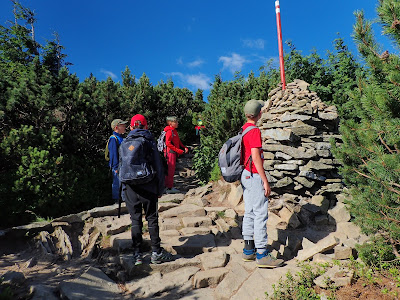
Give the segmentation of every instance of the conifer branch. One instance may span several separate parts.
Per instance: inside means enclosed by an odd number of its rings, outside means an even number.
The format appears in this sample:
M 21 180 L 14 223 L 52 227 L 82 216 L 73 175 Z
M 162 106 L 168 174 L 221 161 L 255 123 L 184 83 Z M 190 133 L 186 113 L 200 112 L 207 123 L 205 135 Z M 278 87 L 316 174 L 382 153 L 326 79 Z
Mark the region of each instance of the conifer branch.
M 390 78 L 390 82 L 396 86 L 400 86 L 400 84 L 396 82 L 391 79 Z
M 400 255 L 396 247 L 396 245 L 400 244 L 399 243 L 394 241 L 394 240 L 391 236 L 390 241 L 390 242 L 392 246 L 393 254 L 398 258 L 400 258 Z
M 381 133 L 379 133 L 379 138 L 381 142 L 392 155 L 394 152 L 395 151 L 391 151 L 393 150 L 386 144 L 381 135 Z
M 384 216 L 384 220 L 387 220 L 400 224 L 400 220 L 397 220 L 393 218 L 388 217 L 383 211 L 380 211 L 380 213 Z

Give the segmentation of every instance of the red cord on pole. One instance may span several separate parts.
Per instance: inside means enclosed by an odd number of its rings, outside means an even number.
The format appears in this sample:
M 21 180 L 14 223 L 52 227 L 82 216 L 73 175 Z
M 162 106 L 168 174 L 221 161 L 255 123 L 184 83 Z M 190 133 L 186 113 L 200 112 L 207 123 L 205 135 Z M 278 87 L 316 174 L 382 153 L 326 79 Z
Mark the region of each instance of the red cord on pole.
M 276 12 L 277 24 L 278 42 L 279 52 L 280 70 L 281 78 L 282 90 L 285 90 L 286 86 L 285 76 L 284 61 L 283 51 L 282 36 L 281 24 L 280 7 L 279 0 L 276 0 L 275 3 Z

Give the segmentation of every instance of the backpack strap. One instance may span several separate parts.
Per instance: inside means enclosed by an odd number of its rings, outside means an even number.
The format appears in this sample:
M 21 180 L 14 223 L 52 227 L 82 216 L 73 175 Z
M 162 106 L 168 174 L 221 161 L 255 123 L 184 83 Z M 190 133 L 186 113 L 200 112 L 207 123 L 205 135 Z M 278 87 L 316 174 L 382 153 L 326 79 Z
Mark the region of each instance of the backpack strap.
M 254 129 L 259 127 L 253 125 L 248 127 L 242 132 L 242 138 L 249 132 Z M 252 158 L 251 153 L 249 157 L 247 160 L 244 165 L 245 167 L 250 160 L 250 167 L 251 177 L 253 173 L 252 172 L 251 164 L 252 162 Z
M 111 160 L 109 158 L 109 151 L 108 147 L 110 139 L 111 139 L 113 136 L 116 140 L 119 147 L 119 141 L 117 137 L 113 134 L 112 134 L 107 141 L 106 147 L 105 150 L 105 160 L 107 161 Z

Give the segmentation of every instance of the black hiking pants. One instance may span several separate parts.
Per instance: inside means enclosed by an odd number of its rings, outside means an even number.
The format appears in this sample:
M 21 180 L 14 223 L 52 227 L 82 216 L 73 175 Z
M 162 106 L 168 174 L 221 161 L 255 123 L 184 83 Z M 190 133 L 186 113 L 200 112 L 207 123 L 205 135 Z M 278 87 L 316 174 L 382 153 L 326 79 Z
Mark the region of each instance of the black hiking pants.
M 123 199 L 125 200 L 127 209 L 130 214 L 132 225 L 131 232 L 134 252 L 141 252 L 142 240 L 143 242 L 142 233 L 142 229 L 143 225 L 142 220 L 142 209 L 144 209 L 146 219 L 148 223 L 148 228 L 150 236 L 152 251 L 159 251 L 161 240 L 159 235 L 158 212 L 158 199 L 157 195 L 140 189 L 138 186 L 122 184 L 122 192 L 124 195 Z

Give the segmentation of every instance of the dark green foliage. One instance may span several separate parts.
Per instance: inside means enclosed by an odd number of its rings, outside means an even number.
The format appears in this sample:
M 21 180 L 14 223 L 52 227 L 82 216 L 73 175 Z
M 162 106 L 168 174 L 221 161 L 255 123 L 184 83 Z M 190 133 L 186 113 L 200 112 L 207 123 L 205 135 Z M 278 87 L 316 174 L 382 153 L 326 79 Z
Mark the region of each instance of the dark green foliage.
M 204 106 L 201 91 L 195 99 L 188 89 L 175 88 L 172 82 L 161 83 L 153 87 L 145 73 L 137 82 L 127 67 L 122 74 L 122 85 L 109 78 L 100 82 L 92 75 L 80 83 L 77 77 L 69 73 L 62 46 L 57 35 L 43 46 L 34 41 L 33 37 L 35 19 L 33 13 L 15 1 L 15 22 L 10 22 L 8 27 L 0 26 L 0 131 L 2 137 L 0 147 L 0 227 L 26 223 L 31 220 L 32 215 L 43 217 L 55 217 L 110 203 L 111 199 L 111 182 L 107 164 L 104 159 L 104 149 L 107 139 L 111 133 L 110 122 L 116 118 L 129 119 L 135 114 L 140 113 L 147 117 L 150 129 L 156 137 L 165 125 L 165 118 L 169 115 L 177 115 L 180 119 L 180 133 L 184 139 L 194 135 L 192 124 L 193 116 L 201 112 Z
M 348 200 L 351 212 L 357 222 L 366 233 L 374 234 L 379 232 L 393 247 L 393 253 L 400 257 L 397 253 L 400 242 L 400 82 L 400 59 L 398 55 L 381 52 L 380 47 L 375 40 L 371 28 L 371 23 L 365 20 L 363 12 L 356 12 L 355 37 L 359 51 L 363 56 L 371 74 L 367 79 L 358 77 L 358 87 L 351 95 L 348 106 L 352 108 L 352 118 L 341 123 L 341 132 L 343 136 L 343 145 L 335 150 L 335 155 L 343 161 L 344 165 L 341 172 L 352 196 Z M 378 12 L 385 34 L 389 36 L 396 45 L 400 45 L 398 30 L 397 22 L 400 17 L 400 2 L 385 0 L 379 2 Z M 397 31 L 393 30 L 392 25 Z
M 380 237 L 374 237 L 370 243 L 366 243 L 363 245 L 358 245 L 357 249 L 359 257 L 369 266 L 376 268 L 387 268 L 395 266 L 400 266 L 398 261 L 393 253 L 393 248 L 384 238 Z

